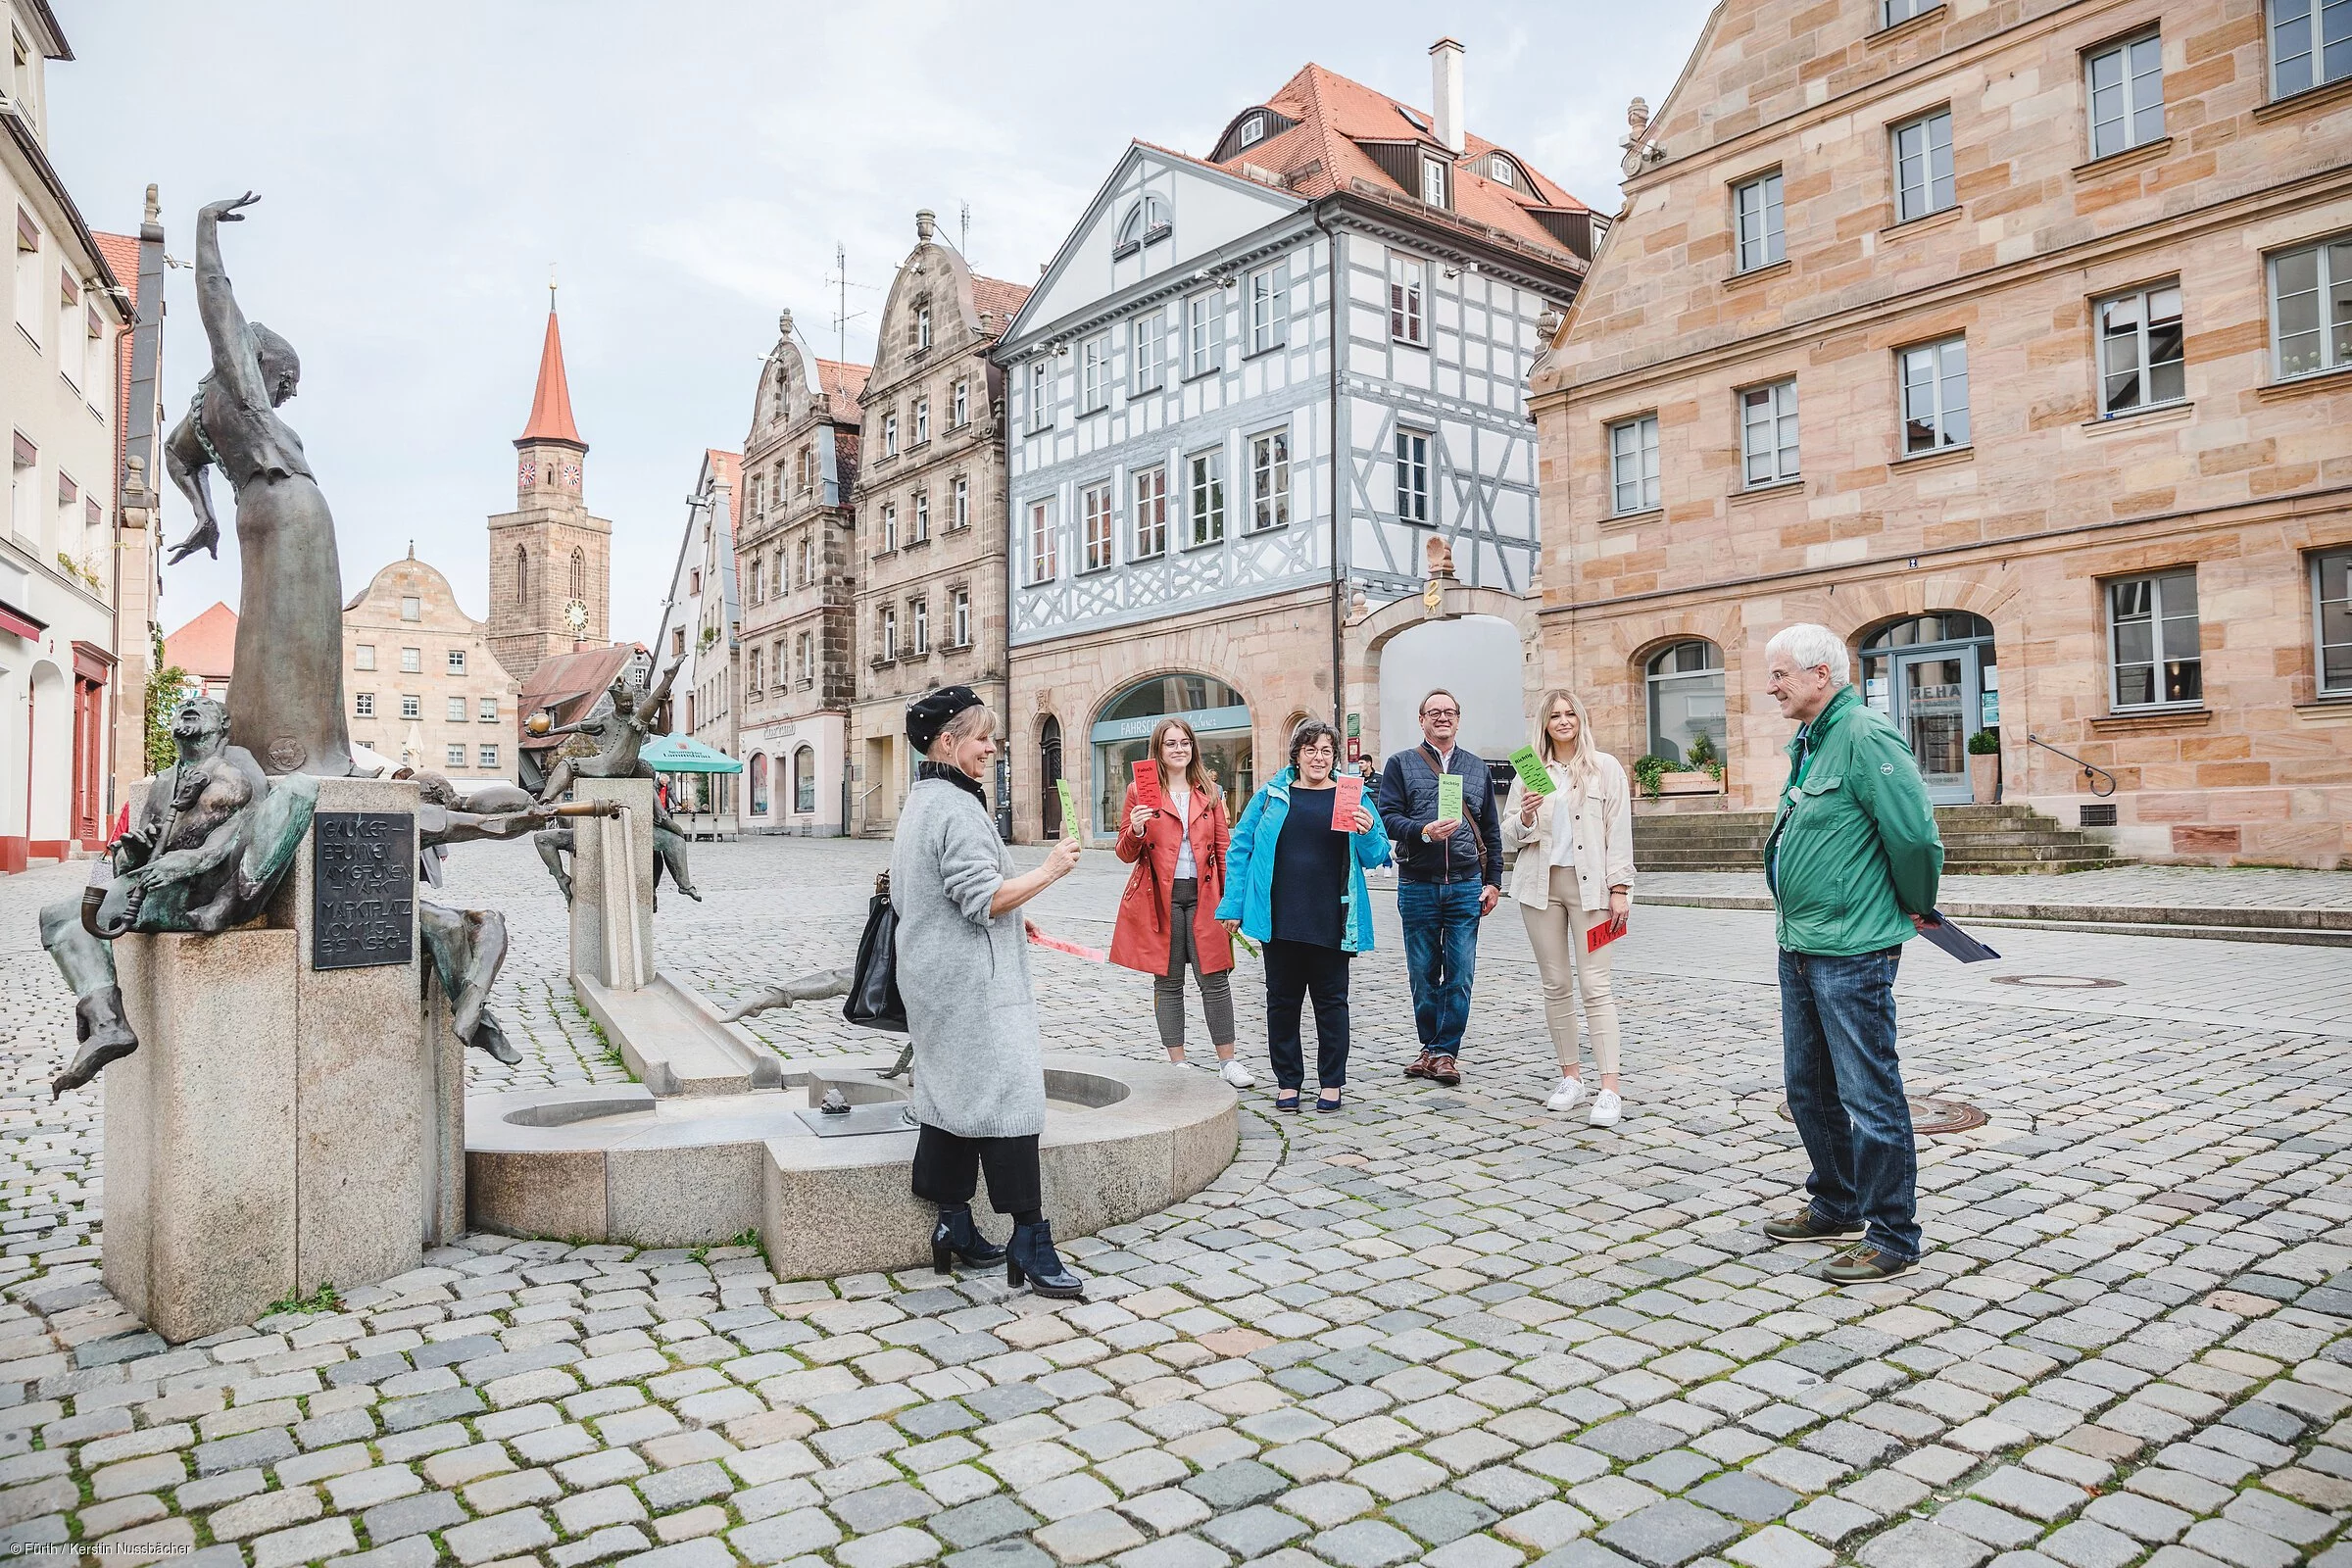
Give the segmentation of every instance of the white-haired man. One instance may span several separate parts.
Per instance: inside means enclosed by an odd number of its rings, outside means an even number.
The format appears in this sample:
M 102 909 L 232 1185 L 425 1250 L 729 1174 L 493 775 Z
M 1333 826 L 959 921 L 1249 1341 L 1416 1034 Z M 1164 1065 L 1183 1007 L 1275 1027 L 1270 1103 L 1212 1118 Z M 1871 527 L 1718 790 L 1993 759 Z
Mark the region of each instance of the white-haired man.
M 1767 645 L 1767 686 L 1783 714 L 1800 725 L 1789 746 L 1790 769 L 1764 854 L 1775 904 L 1788 1105 L 1812 1165 L 1806 1208 L 1764 1224 L 1765 1235 L 1783 1243 L 1857 1239 L 1824 1267 L 1822 1277 L 1839 1284 L 1866 1284 L 1909 1273 L 1919 1257 L 1914 1133 L 1899 1068 L 1893 985 L 1903 944 L 1934 909 L 1944 854 L 1917 763 L 1898 731 L 1848 684 L 1849 657 L 1840 638 L 1824 626 L 1806 623 L 1784 627 Z

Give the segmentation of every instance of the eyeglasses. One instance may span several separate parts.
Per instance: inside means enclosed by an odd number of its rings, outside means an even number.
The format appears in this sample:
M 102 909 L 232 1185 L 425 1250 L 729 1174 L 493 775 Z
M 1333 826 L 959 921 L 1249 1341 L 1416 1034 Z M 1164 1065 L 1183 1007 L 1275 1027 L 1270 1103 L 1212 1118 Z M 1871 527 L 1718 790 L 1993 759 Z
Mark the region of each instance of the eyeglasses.
M 1425 710 L 1422 715 L 1426 718 L 1440 718 L 1458 717 L 1459 710 L 1449 708 Z

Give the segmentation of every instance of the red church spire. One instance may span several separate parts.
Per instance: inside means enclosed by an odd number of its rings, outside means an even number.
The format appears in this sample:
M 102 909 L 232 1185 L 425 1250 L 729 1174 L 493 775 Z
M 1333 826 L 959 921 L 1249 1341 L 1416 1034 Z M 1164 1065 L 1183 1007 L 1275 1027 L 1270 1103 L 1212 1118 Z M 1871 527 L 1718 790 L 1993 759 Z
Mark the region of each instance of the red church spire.
M 585 453 L 587 445 L 578 434 L 571 411 L 558 318 L 553 304 L 551 287 L 551 307 L 546 327 L 542 358 L 532 408 L 526 429 L 515 443 L 516 447 L 543 442 L 566 444 Z

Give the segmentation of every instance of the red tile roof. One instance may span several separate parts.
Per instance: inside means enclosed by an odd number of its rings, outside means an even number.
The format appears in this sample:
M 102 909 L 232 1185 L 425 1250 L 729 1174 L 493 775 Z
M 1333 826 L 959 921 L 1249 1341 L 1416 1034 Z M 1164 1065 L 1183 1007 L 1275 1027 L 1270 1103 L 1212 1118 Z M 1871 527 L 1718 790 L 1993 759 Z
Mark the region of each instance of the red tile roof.
M 975 311 L 989 318 L 988 329 L 992 336 L 1002 336 L 1032 291 L 1030 286 L 976 274 L 972 277 Z
M 552 710 L 555 724 L 568 723 L 589 710 L 626 664 L 639 646 L 632 643 L 616 643 L 554 656 L 541 662 L 521 688 L 516 710 L 523 720 L 543 709 Z M 568 737 L 531 737 L 526 734 L 519 740 L 523 750 L 540 751 L 560 744 Z
M 177 665 L 193 676 L 208 680 L 231 679 L 238 616 L 223 603 L 219 602 L 166 638 L 166 663 Z
M 1399 188 L 1359 142 L 1416 142 L 1436 152 L 1446 151 L 1428 128 L 1432 117 L 1399 101 L 1309 63 L 1262 105 L 1298 123 L 1238 152 L 1217 167 L 1238 174 L 1246 163 L 1287 177 L 1289 190 L 1310 199 L 1348 189 L 1353 180 L 1363 180 L 1387 192 Z M 1466 132 L 1464 153 L 1454 157 L 1454 213 L 1546 251 L 1567 255 L 1566 246 L 1531 215 L 1531 207 L 1584 210 L 1586 206 L 1513 153 L 1510 157 L 1535 188 L 1526 192 L 1471 172 L 1466 166 L 1497 148 L 1486 139 Z M 1417 200 L 1418 190 L 1403 193 Z
M 866 384 L 870 371 L 870 366 L 818 359 L 816 363 L 818 391 L 832 399 L 837 409 L 854 410 Z M 850 416 L 856 418 L 854 411 Z
M 542 360 L 529 419 L 517 445 L 537 441 L 559 441 L 587 449 L 576 430 L 571 410 L 557 313 L 551 308 L 544 336 Z

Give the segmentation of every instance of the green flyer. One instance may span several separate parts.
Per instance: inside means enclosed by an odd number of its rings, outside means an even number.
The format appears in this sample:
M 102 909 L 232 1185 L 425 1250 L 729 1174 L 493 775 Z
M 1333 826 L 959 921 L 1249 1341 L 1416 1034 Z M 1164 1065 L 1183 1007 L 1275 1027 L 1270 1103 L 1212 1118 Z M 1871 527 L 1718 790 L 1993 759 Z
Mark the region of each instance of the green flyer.
M 1082 842 L 1085 836 L 1070 784 L 1065 777 L 1056 780 L 1064 830 Z
M 1509 760 L 1528 790 L 1536 795 L 1544 796 L 1553 792 L 1556 787 L 1532 746 L 1526 746 L 1512 753 Z
M 1460 821 L 1464 816 L 1463 779 L 1460 775 L 1447 773 L 1440 776 L 1437 819 L 1443 821 Z

